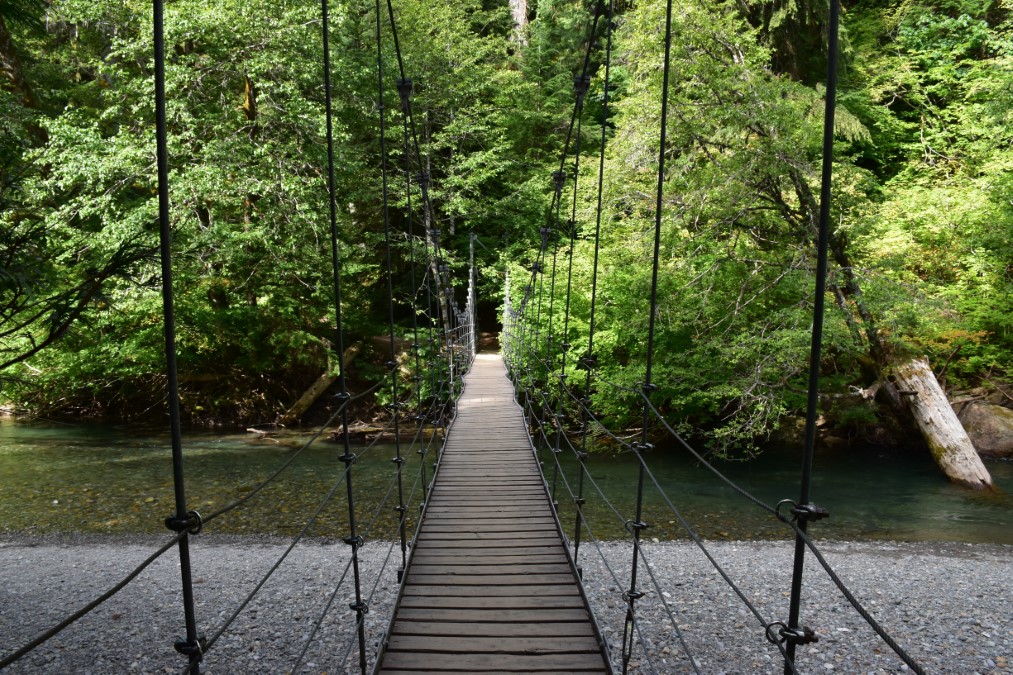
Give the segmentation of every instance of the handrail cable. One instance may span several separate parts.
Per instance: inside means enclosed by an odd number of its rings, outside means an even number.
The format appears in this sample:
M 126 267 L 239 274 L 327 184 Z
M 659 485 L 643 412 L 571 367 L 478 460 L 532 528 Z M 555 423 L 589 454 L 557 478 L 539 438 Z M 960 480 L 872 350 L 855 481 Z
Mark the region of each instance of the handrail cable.
M 256 585 L 252 591 L 241 601 L 229 618 L 225 620 L 212 637 L 208 639 L 204 651 L 209 650 L 226 631 L 280 566 L 299 542 L 303 539 L 308 531 L 315 523 L 318 517 L 329 504 L 342 483 L 347 484 L 351 477 L 351 467 L 354 462 L 347 462 L 344 470 L 335 480 L 330 489 L 311 516 L 307 518 L 299 532 L 295 535 L 286 549 Z M 378 435 L 362 452 L 367 452 L 375 446 L 382 435 Z M 354 555 L 352 558 L 353 566 L 356 559 Z
M 0 669 L 11 665 L 59 633 L 66 628 L 98 607 L 125 587 L 145 569 L 179 542 L 188 533 L 184 530 L 172 537 L 115 585 L 92 601 L 66 617 L 58 623 L 41 633 L 17 650 L 0 659 Z
M 319 616 L 312 626 L 314 626 L 292 668 L 292 674 L 296 673 L 324 619 L 329 612 L 338 592 L 346 577 L 351 565 L 351 559 L 349 559 L 342 574 L 334 588 Z M 416 432 L 409 446 L 409 451 L 417 441 L 426 448 L 417 452 L 421 456 L 420 466 L 407 501 L 410 503 L 421 480 L 423 484 L 423 500 L 425 496 L 425 456 L 435 440 L 435 435 L 428 439 L 421 438 L 421 427 Z M 393 483 L 391 482 L 385 497 L 374 513 L 373 517 L 363 530 L 364 537 L 370 532 L 383 506 L 389 498 Z M 430 405 L 430 414 L 437 404 L 438 398 L 434 398 Z M 407 518 L 406 512 L 400 515 L 402 520 Z M 366 602 L 368 606 L 372 593 Z M 373 442 L 377 442 L 379 435 Z M 355 644 L 353 639 L 350 644 Z
M 42 633 L 18 650 L 0 660 L 0 668 L 10 665 L 53 637 L 70 625 L 92 611 L 121 590 L 142 571 L 173 546 L 177 544 L 183 533 L 181 532 L 171 539 L 119 582 L 94 600 Z M 298 458 L 322 433 L 340 412 L 340 410 L 333 414 L 303 446 L 298 449 L 277 469 L 266 479 L 240 498 L 205 517 L 201 517 L 199 522 L 202 527 L 248 501 L 274 480 Z M 383 384 L 380 382 L 364 392 L 353 397 L 348 401 L 342 403 L 342 407 L 353 401 L 360 399 L 376 391 Z M 192 521 L 195 526 L 198 521 Z
M 558 475 L 567 493 L 573 498 L 574 493 L 563 471 L 558 457 L 558 453 L 551 453 L 557 472 L 553 475 Z M 673 619 L 673 626 L 685 650 L 691 661 L 693 660 L 688 648 L 683 638 L 677 623 Z M 631 621 L 632 627 L 636 630 L 638 635 L 641 639 L 641 644 L 644 644 L 639 622 L 634 616 Z M 647 650 L 643 651 L 653 674 L 657 672 L 650 654 Z M 621 586 L 621 583 L 606 562 L 607 567 L 617 582 L 617 586 Z M 545 477 L 543 472 L 543 481 L 545 481 Z M 546 488 L 549 487 L 545 482 Z
M 583 411 L 590 402 L 591 386 L 596 360 L 594 354 L 594 341 L 596 325 L 597 293 L 601 227 L 602 221 L 604 176 L 608 118 L 609 114 L 612 37 L 614 14 L 613 0 L 608 0 L 606 18 L 606 47 L 604 69 L 598 175 L 596 190 L 596 214 L 589 315 L 588 345 L 586 353 L 583 358 L 586 372 L 584 391 Z M 579 480 L 576 507 L 577 514 L 574 526 L 574 561 L 578 560 L 582 528 L 580 527 L 581 511 L 584 500 L 584 477 L 587 469 L 584 464 L 587 454 L 588 417 L 585 412 L 582 416 L 581 448 L 577 458 L 579 463 Z
M 794 532 L 814 554 L 828 576 L 839 589 L 844 597 L 888 646 L 915 672 L 921 672 L 920 666 L 893 639 L 860 602 L 835 572 L 808 535 L 791 519 L 753 495 L 736 483 L 729 479 L 705 459 L 671 427 L 654 405 L 648 401 L 647 404 L 655 417 L 676 440 L 702 464 L 736 492 L 772 515 L 779 521 L 791 528 Z M 645 468 L 647 474 L 671 510 L 678 515 L 678 511 L 672 503 L 642 456 L 637 453 L 638 459 Z M 616 388 L 634 393 L 646 399 L 643 393 L 635 389 L 600 380 Z
M 658 490 L 689 535 L 729 586 L 738 596 L 765 629 L 771 625 L 759 612 L 749 599 L 712 556 L 700 537 L 683 517 L 664 492 L 657 480 L 646 465 L 646 461 L 634 447 L 632 450 L 645 467 L 647 475 L 651 478 Z M 588 472 L 587 477 L 605 505 L 612 511 L 625 526 L 639 552 L 656 588 L 661 592 L 659 583 L 651 570 L 638 540 L 633 535 L 632 521 L 625 518 L 608 498 L 596 480 Z M 554 453 L 553 458 L 557 464 L 556 468 L 561 475 L 564 487 L 571 497 L 576 497 Z M 693 658 L 680 632 L 675 628 L 687 654 L 692 662 Z M 543 428 L 538 429 L 543 442 L 548 443 L 548 438 Z M 578 511 L 578 518 L 591 530 L 582 512 Z M 775 643 L 784 657 L 786 649 L 780 642 Z M 567 440 L 572 450 L 576 456 L 579 451 Z M 662 601 L 669 613 L 671 612 L 666 603 Z M 677 626 L 674 617 L 670 616 L 674 625 Z M 634 616 L 633 621 L 637 623 Z

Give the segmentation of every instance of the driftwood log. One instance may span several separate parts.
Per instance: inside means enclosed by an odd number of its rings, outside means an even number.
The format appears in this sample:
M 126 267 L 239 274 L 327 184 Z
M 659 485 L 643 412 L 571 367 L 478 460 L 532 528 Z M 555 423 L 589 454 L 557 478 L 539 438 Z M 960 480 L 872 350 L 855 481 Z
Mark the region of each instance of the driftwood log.
M 328 369 L 314 382 L 284 414 L 277 423 L 281 425 L 289 425 L 297 423 L 306 412 L 327 389 L 339 378 Z M 361 350 L 361 343 L 356 343 L 346 349 L 342 357 L 340 368 L 342 371 L 347 368 Z
M 992 478 L 981 460 L 968 435 L 949 402 L 925 358 L 915 358 L 894 366 L 893 372 L 896 384 L 929 447 L 934 459 L 951 481 L 975 489 L 993 489 Z

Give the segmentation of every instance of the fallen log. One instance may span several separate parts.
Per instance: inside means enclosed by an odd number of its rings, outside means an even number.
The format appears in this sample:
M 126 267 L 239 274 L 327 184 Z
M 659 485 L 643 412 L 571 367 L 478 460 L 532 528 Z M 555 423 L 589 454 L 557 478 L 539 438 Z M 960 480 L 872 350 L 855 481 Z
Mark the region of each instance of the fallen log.
M 278 424 L 283 425 L 296 424 L 306 412 L 326 390 L 330 388 L 338 379 L 338 375 L 332 374 L 328 368 L 279 419 Z M 342 370 L 348 367 L 361 349 L 361 343 L 356 343 L 346 349 L 342 357 L 340 368 Z
M 975 489 L 993 489 L 993 483 L 990 474 L 983 464 L 968 435 L 946 397 L 926 359 L 922 357 L 894 365 L 893 372 L 897 387 L 929 447 L 935 461 L 951 481 Z

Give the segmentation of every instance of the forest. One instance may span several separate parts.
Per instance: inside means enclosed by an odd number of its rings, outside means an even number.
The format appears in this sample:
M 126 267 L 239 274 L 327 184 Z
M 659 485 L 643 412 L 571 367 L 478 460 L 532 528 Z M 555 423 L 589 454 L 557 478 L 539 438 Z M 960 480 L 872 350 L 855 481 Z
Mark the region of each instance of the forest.
M 452 275 L 464 279 L 474 236 L 482 330 L 495 332 L 508 275 L 516 295 L 538 254 L 541 228 L 550 226 L 553 186 L 586 53 L 591 76 L 580 127 L 580 159 L 567 158 L 574 215 L 555 239 L 573 269 L 571 359 L 586 349 L 598 223 L 596 377 L 633 388 L 643 378 L 662 79 L 665 2 L 617 0 L 610 39 L 588 0 L 396 0 L 393 4 L 423 154 L 406 172 L 428 174 L 431 210 L 422 215 L 415 185 L 406 189 L 394 43 L 386 29 L 382 64 L 390 82 L 378 101 L 374 5 L 338 0 L 331 5 L 330 43 L 346 332 L 366 351 L 348 368 L 356 383 L 380 379 L 385 356 L 369 352 L 372 337 L 388 333 L 381 167 L 387 165 L 395 249 L 395 315 L 401 335 L 413 325 L 408 276 L 409 221 L 440 229 Z M 968 395 L 1013 405 L 1013 6 L 1010 0 L 844 0 L 834 146 L 834 194 L 822 376 L 823 426 L 837 436 L 881 443 L 898 442 L 895 367 L 906 359 L 924 357 L 951 398 Z M 785 433 L 805 410 L 826 60 L 827 3 L 822 0 L 674 0 L 673 26 L 654 400 L 673 426 L 726 457 L 747 457 L 774 433 Z M 134 0 L 0 0 L 0 407 L 50 417 L 138 421 L 163 419 L 165 388 L 155 174 L 152 21 L 148 4 Z M 184 419 L 193 425 L 244 425 L 275 420 L 324 372 L 336 369 L 327 194 L 320 5 L 274 0 L 172 0 L 166 8 L 168 122 L 178 351 Z M 639 400 L 614 388 L 599 388 L 592 405 L 619 428 L 638 424 Z M 600 139 L 605 136 L 601 213 L 597 212 Z M 391 138 L 381 144 L 377 110 L 382 102 Z

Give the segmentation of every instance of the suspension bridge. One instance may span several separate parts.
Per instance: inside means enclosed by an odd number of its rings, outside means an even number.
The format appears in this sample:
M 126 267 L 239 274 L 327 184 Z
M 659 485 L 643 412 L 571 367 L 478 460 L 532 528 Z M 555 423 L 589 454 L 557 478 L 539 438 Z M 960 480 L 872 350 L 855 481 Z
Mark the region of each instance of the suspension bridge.
M 785 673 L 797 673 L 796 648 L 816 641 L 816 631 L 802 623 L 800 603 L 805 555 L 811 555 L 858 614 L 913 672 L 923 672 L 847 587 L 807 534 L 808 524 L 827 515 L 808 496 L 817 378 L 811 379 L 809 424 L 800 498 L 770 506 L 726 479 L 674 431 L 651 401 L 661 195 L 664 182 L 665 128 L 672 7 L 668 2 L 656 224 L 648 358 L 645 382 L 630 393 L 643 399 L 643 436 L 635 443 L 617 436 L 597 419 L 587 403 L 596 363 L 593 349 L 594 301 L 587 353 L 578 361 L 586 373 L 585 386 L 567 385 L 567 345 L 559 340 L 569 329 L 569 275 L 562 327 L 542 332 L 534 315 L 543 312 L 543 284 L 550 248 L 555 262 L 558 233 L 568 234 L 571 247 L 575 230 L 560 223 L 564 187 L 578 180 L 583 102 L 590 81 L 588 56 L 575 83 L 575 107 L 560 167 L 553 175 L 555 224 L 541 229 L 541 249 L 518 305 L 506 302 L 502 355 L 477 354 L 475 264 L 469 268 L 465 307 L 456 307 L 438 230 L 427 228 L 422 238 L 414 235 L 410 202 L 407 215 L 411 282 L 421 303 L 412 307 L 409 354 L 396 354 L 387 165 L 382 166 L 391 348 L 386 377 L 369 391 L 352 394 L 341 368 L 337 411 L 320 431 L 258 486 L 217 511 L 203 516 L 187 505 L 175 360 L 166 132 L 162 1 L 154 0 L 154 28 L 158 170 L 170 425 L 176 505 L 165 525 L 175 534 L 121 581 L 21 646 L 4 647 L 0 668 L 12 666 L 122 590 L 156 559 L 174 549 L 178 550 L 184 635 L 171 646 L 184 658 L 179 672 L 199 673 L 202 667 L 228 669 L 228 663 L 215 663 L 216 646 L 329 505 L 344 497 L 347 503 L 347 561 L 324 606 L 305 610 L 318 613 L 288 671 L 309 670 L 305 657 L 327 615 L 342 613 L 349 624 L 347 645 L 331 655 L 329 671 L 396 673 L 419 672 L 632 672 L 660 672 L 639 640 L 638 602 L 650 595 L 660 603 L 685 653 L 680 672 L 702 672 L 679 626 L 677 600 L 659 584 L 642 545 L 644 491 L 652 487 L 754 621 L 755 637 L 783 661 Z M 332 486 L 282 555 L 250 593 L 209 630 L 195 610 L 190 548 L 200 545 L 200 533 L 253 498 L 297 460 L 301 452 L 332 424 L 341 425 L 344 451 Z M 650 428 L 670 436 L 753 507 L 763 509 L 795 538 L 794 568 L 788 617 L 767 617 L 718 562 L 652 474 L 647 457 Z M 355 455 L 348 444 L 348 406 L 385 385 L 393 394 L 391 424 L 396 444 L 391 480 L 376 512 L 365 518 L 356 510 Z M 602 551 L 583 506 L 599 498 L 627 529 L 631 562 L 625 578 L 608 566 L 624 618 L 608 640 L 584 589 L 579 557 L 582 547 Z M 609 435 L 640 462 L 634 513 L 624 513 L 607 499 L 584 465 L 589 432 Z M 392 3 L 385 4 L 400 69 L 397 85 L 403 113 L 404 179 L 419 195 L 425 223 L 431 222 L 427 174 L 412 174 L 412 157 L 421 158 L 411 107 L 412 83 L 404 69 Z M 322 1 L 329 188 L 338 355 L 344 353 L 340 253 L 336 229 L 327 0 Z M 826 272 L 826 206 L 828 202 L 835 59 L 829 63 L 820 268 L 817 274 L 816 317 L 822 317 L 822 278 Z M 380 579 L 397 574 L 397 601 L 383 633 L 366 637 L 366 616 Z M 367 538 L 389 542 L 387 556 L 370 585 L 358 558 Z M 595 5 L 591 36 L 602 19 L 611 41 L 612 2 Z M 379 513 L 391 508 L 399 515 L 394 531 L 376 536 Z M 384 96 L 380 32 L 383 8 L 376 2 L 379 98 Z M 559 519 L 561 501 L 574 506 L 573 534 Z M 837 2 L 831 2 L 830 55 L 836 55 Z M 578 411 L 579 434 L 568 433 L 564 405 Z M 384 110 L 379 106 L 381 156 L 387 156 Z M 401 381 L 404 359 L 413 365 L 412 387 Z M 427 427 L 445 431 L 442 446 L 435 448 Z M 819 364 L 819 321 L 815 322 L 813 364 Z M 402 446 L 402 425 L 415 428 L 413 441 Z M 603 116 L 608 114 L 608 63 L 606 59 Z M 577 145 L 572 171 L 565 170 L 572 140 Z M 576 463 L 576 477 L 561 464 L 564 453 Z M 412 452 L 419 456 L 412 473 L 405 470 Z M 543 466 L 535 447 L 548 449 Z M 601 170 L 597 234 L 601 224 Z M 408 530 L 418 508 L 414 533 Z

